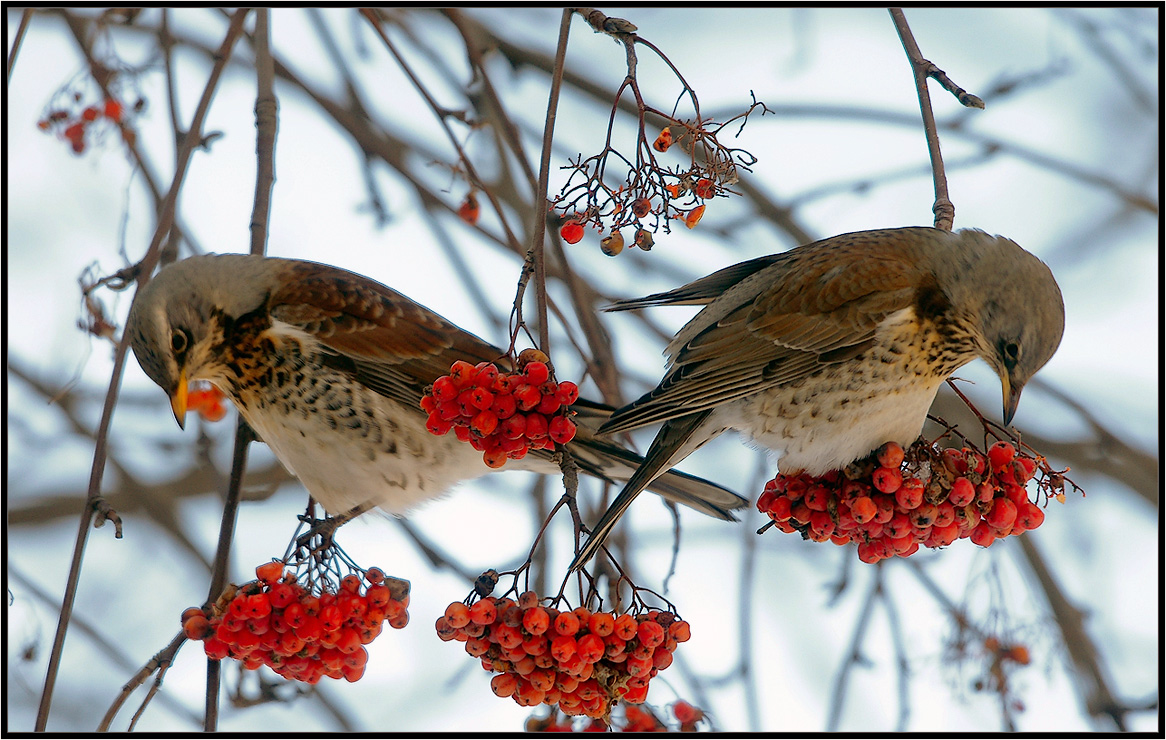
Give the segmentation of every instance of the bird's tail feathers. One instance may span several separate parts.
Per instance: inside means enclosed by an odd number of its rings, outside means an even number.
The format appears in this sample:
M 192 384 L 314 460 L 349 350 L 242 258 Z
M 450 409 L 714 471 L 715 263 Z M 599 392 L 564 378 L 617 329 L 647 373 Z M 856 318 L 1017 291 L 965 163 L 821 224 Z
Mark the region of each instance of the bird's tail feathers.
M 643 297 L 616 301 L 601 310 L 609 312 L 632 310 L 658 306 L 707 305 L 742 280 L 781 259 L 781 255 L 769 255 L 730 266 L 672 290 Z
M 667 475 L 673 484 L 682 479 L 689 483 L 701 480 L 679 474 L 665 472 L 710 438 L 717 432 L 696 434 L 703 427 L 711 412 L 706 411 L 671 420 L 663 426 L 648 450 L 643 461 L 628 480 L 624 487 L 593 528 L 590 537 L 570 566 L 571 571 L 579 569 L 594 556 L 618 521 L 641 492 L 649 487 L 667 498 L 694 506 L 689 500 L 671 496 L 656 483 Z M 733 498 L 724 501 L 734 504 L 729 508 L 741 508 L 749 502 L 735 494 L 705 482 L 709 486 Z M 735 520 L 727 511 L 720 518 Z M 701 503 L 708 503 L 706 496 L 700 496 Z M 709 514 L 705 507 L 693 506 Z

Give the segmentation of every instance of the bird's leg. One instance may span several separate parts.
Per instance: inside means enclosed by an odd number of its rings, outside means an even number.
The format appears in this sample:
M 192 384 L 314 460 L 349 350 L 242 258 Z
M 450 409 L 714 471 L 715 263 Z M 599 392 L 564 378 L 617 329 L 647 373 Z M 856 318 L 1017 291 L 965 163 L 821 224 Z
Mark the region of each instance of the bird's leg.
M 296 549 L 303 548 L 309 552 L 323 551 L 332 547 L 335 532 L 343 525 L 373 508 L 373 504 L 369 503 L 361 504 L 343 513 L 333 516 L 326 515 L 323 519 L 314 518 L 313 511 L 314 502 L 310 499 L 307 513 L 299 517 L 300 521 L 309 525 L 308 531 L 296 539 Z M 318 537 L 318 544 L 312 547 L 312 542 Z

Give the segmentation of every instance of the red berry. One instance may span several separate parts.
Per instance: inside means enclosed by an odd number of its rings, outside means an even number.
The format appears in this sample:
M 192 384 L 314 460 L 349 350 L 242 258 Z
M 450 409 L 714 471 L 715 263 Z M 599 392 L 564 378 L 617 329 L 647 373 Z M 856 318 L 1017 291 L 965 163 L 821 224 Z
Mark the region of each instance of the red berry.
M 1010 527 L 1016 519 L 1017 515 L 1017 508 L 1015 503 L 1005 497 L 994 499 L 990 512 L 986 519 L 987 523 L 995 529 L 1000 530 Z
M 900 486 L 895 492 L 895 499 L 900 509 L 906 510 L 910 510 L 919 506 L 923 502 L 924 487 L 923 483 L 917 478 L 912 477 L 903 480 Z
M 203 640 L 213 635 L 210 623 L 206 616 L 201 614 L 193 616 L 183 622 L 183 629 L 188 639 L 197 640 Z
M 654 621 L 646 621 L 639 623 L 637 631 L 637 635 L 641 643 L 647 647 L 654 648 L 663 643 L 665 636 L 665 630 L 660 624 Z
M 476 624 L 489 625 L 496 621 L 498 610 L 492 600 L 488 599 L 481 599 L 472 606 L 469 610 L 469 614 L 470 620 Z
M 432 393 L 437 400 L 453 400 L 458 394 L 458 390 L 456 385 L 452 379 L 448 376 L 442 376 L 433 382 Z
M 561 404 L 553 394 L 544 394 L 535 409 L 539 413 L 549 416 L 554 415 L 559 409 Z
M 468 193 L 458 209 L 457 214 L 462 220 L 472 225 L 476 224 L 480 216 L 480 207 L 474 192 Z
M 898 469 L 902 463 L 904 458 L 904 450 L 900 445 L 892 441 L 886 443 L 879 447 L 876 454 L 880 465 L 886 468 Z
M 534 607 L 524 611 L 522 623 L 525 630 L 532 635 L 540 635 L 547 631 L 550 625 L 550 620 L 546 610 L 540 607 Z
M 660 152 L 666 152 L 671 146 L 673 142 L 673 138 L 669 128 L 665 127 L 661 132 L 653 144 L 653 148 Z
M 87 122 L 96 120 L 99 114 L 97 107 L 90 106 L 83 110 L 81 116 L 82 119 Z
M 334 604 L 330 604 L 321 608 L 319 619 L 321 627 L 326 631 L 334 631 L 340 628 L 345 618 L 342 614 L 338 606 Z
M 1012 461 L 1015 455 L 1015 450 L 1012 445 L 1007 442 L 1002 441 L 998 441 L 989 448 L 988 453 L 988 458 L 993 471 L 999 471 Z
M 972 531 L 970 537 L 971 541 L 975 544 L 983 547 L 987 547 L 991 545 L 995 538 L 994 528 L 986 521 L 980 521 Z
M 958 507 L 968 506 L 976 497 L 976 491 L 974 486 L 966 477 L 960 476 L 953 483 L 949 496 L 949 501 L 953 506 Z
M 503 698 L 512 696 L 516 691 L 518 684 L 518 680 L 514 675 L 507 673 L 503 673 L 494 677 L 491 681 L 491 688 L 496 695 Z
M 553 658 L 560 663 L 564 663 L 576 654 L 577 646 L 577 642 L 573 636 L 566 634 L 559 634 L 552 639 L 550 651 Z
M 554 629 L 557 634 L 570 636 L 574 635 L 578 632 L 580 625 L 579 617 L 572 612 L 562 612 L 554 619 Z
M 106 99 L 104 105 L 104 115 L 108 118 L 114 121 L 120 121 L 123 113 L 123 107 L 120 102 L 112 99 Z
M 872 475 L 872 481 L 876 489 L 884 493 L 894 493 L 899 490 L 903 482 L 902 475 L 897 466 L 893 467 L 880 467 L 875 470 Z
M 642 218 L 648 215 L 651 210 L 651 201 L 647 198 L 642 197 L 633 201 L 631 205 L 631 209 L 634 215 L 638 218 Z
M 1045 517 L 1044 511 L 1038 506 L 1030 502 L 1026 502 L 1018 508 L 1016 523 L 1021 525 L 1027 530 L 1037 529 L 1043 522 Z
M 447 606 L 444 613 L 444 617 L 450 627 L 456 630 L 465 627 L 470 621 L 470 610 L 464 603 L 458 602 L 454 602 Z
M 883 533 L 895 540 L 911 532 L 911 523 L 907 514 L 901 511 L 894 514 L 891 520 L 884 524 Z
M 563 240 L 569 244 L 574 244 L 580 241 L 585 233 L 583 227 L 577 220 L 569 220 L 560 228 L 560 235 Z
M 811 532 L 820 540 L 824 540 L 834 533 L 835 526 L 835 522 L 829 513 L 825 511 L 814 511 L 811 515 L 809 522 L 811 528 Z
M 477 372 L 477 368 L 466 361 L 458 360 L 451 365 L 449 376 L 457 389 L 461 389 L 471 383 Z
M 588 630 L 601 638 L 608 636 L 614 631 L 615 619 L 612 614 L 604 612 L 596 612 L 589 617 L 588 624 Z
M 700 721 L 704 715 L 701 710 L 682 700 L 678 700 L 672 707 L 673 714 L 682 725 L 688 725 Z
M 701 204 L 684 215 L 684 222 L 687 228 L 692 229 L 696 226 L 703 216 L 706 206 Z
M 470 390 L 470 400 L 472 405 L 479 410 L 486 410 L 490 408 L 494 402 L 494 398 L 493 394 L 484 388 L 480 387 L 476 387 Z
M 551 420 L 548 430 L 549 437 L 557 444 L 566 444 L 572 440 L 576 433 L 576 425 L 564 416 L 556 416 Z
M 1037 463 L 1034 458 L 1023 456 L 1016 458 L 1013 462 L 1014 475 L 1016 476 L 1017 483 L 1022 485 L 1032 478 L 1035 474 L 1037 469 Z
M 616 618 L 614 626 L 614 630 L 613 634 L 623 640 L 630 640 L 635 637 L 637 633 L 638 625 L 634 617 L 629 614 L 623 614 Z
M 909 519 L 913 526 L 921 528 L 929 527 L 933 525 L 938 515 L 938 508 L 935 504 L 924 503 L 912 510 L 909 515 Z
M 825 512 L 831 496 L 827 488 L 819 484 L 814 484 L 807 489 L 802 501 L 810 510 L 820 512 Z
M 555 394 L 556 398 L 562 406 L 569 406 L 574 403 L 579 398 L 579 393 L 577 385 L 570 381 L 564 381 L 558 384 L 558 388 Z
M 505 420 L 514 417 L 517 407 L 517 402 L 513 396 L 508 392 L 503 393 L 496 393 L 494 396 L 494 402 L 489 410 L 497 416 L 499 420 Z
M 701 178 L 696 183 L 694 187 L 694 192 L 696 196 L 702 199 L 709 199 L 715 196 L 715 187 L 713 182 L 706 178 Z
M 549 425 L 545 416 L 537 413 L 530 413 L 526 415 L 526 428 L 525 435 L 528 440 L 534 441 L 548 437 Z
M 851 506 L 851 513 L 857 523 L 861 524 L 866 523 L 874 519 L 878 511 L 877 507 L 872 499 L 868 496 L 860 496 L 855 500 Z
M 546 363 L 538 361 L 526 363 L 524 371 L 527 377 L 527 382 L 531 385 L 540 386 L 548 381 L 550 376 L 549 369 Z
M 498 428 L 498 417 L 490 411 L 481 411 L 472 418 L 470 425 L 470 429 L 482 437 L 487 437 L 492 434 Z

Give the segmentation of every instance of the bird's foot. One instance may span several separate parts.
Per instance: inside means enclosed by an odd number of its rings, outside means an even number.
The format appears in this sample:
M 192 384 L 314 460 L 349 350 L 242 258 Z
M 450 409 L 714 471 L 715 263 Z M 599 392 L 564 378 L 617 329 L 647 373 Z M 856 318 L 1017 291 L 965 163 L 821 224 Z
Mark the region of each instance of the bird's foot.
M 346 512 L 335 516 L 327 515 L 322 519 L 316 518 L 310 512 L 297 517 L 301 522 L 309 526 L 308 531 L 296 538 L 295 544 L 297 549 L 302 549 L 307 552 L 317 552 L 329 549 L 334 545 L 334 534 L 343 525 L 372 508 L 371 505 L 361 505 L 353 508 Z

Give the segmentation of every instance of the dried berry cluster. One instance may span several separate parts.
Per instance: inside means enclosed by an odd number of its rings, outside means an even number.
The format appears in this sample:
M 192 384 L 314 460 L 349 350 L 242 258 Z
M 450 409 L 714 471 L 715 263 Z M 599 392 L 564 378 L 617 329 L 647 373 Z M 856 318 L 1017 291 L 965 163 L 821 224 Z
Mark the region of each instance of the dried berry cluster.
M 692 229 L 699 223 L 706 209 L 705 201 L 713 198 L 725 188 L 699 170 L 676 176 L 675 182 L 658 185 L 659 193 L 619 188 L 609 194 L 610 212 L 600 211 L 589 215 L 576 213 L 567 216 L 560 230 L 560 237 L 570 245 L 578 242 L 584 237 L 584 225 L 591 222 L 594 227 L 602 231 L 604 227 L 603 218 L 607 217 L 611 221 L 610 234 L 600 240 L 602 251 L 610 257 L 622 253 L 626 243 L 621 228 L 627 226 L 634 227 L 633 245 L 648 252 L 654 245 L 653 233 L 643 223 L 651 216 L 658 224 L 661 219 L 671 218 L 682 220 L 687 228 Z M 652 145 L 658 151 L 663 152 L 672 146 L 672 135 L 666 127 Z M 684 207 L 677 206 L 675 201 L 691 196 Z
M 493 363 L 483 362 L 475 366 L 463 361 L 454 362 L 448 375 L 438 378 L 421 401 L 421 408 L 428 413 L 427 430 L 436 435 L 445 435 L 452 429 L 458 438 L 482 452 L 485 463 L 492 468 L 499 468 L 509 459 L 522 459 L 530 449 L 553 449 L 555 444 L 565 444 L 575 437 L 576 425 L 567 417 L 568 407 L 578 399 L 577 385 L 569 381 L 557 382 L 550 378 L 550 371 L 546 360 L 524 360 L 532 350 L 526 350 L 519 357 L 519 372 L 503 374 Z
M 106 98 L 101 105 L 89 105 L 74 113 L 60 108 L 50 110 L 37 124 L 39 129 L 47 132 L 55 130 L 62 138 L 70 142 L 73 151 L 77 154 L 82 154 L 86 148 L 85 137 L 88 130 L 103 119 L 116 123 L 122 123 L 126 108 L 118 100 Z
M 756 505 L 784 532 L 801 532 L 808 540 L 858 544 L 858 557 L 869 564 L 893 556 L 910 556 L 922 546 L 938 549 L 964 537 L 985 548 L 996 539 L 1038 528 L 1044 519 L 1044 510 L 1029 501 L 1025 486 L 1038 470 L 1038 459 L 1017 452 L 1010 443 L 996 442 L 985 455 L 971 448 L 941 450 L 921 442 L 912 446 L 908 461 L 899 445 L 889 441 L 868 458 L 856 462 L 843 471 L 831 471 L 820 477 L 778 475 L 767 484 Z
M 603 151 L 585 160 L 581 157 L 564 167 L 573 171 L 553 205 L 563 218 L 560 234 L 564 241 L 573 244 L 581 240 L 588 225 L 600 233 L 609 232 L 601 241 L 603 252 L 611 257 L 621 253 L 627 243 L 648 251 L 654 246 L 654 231 L 669 232 L 671 220 L 680 220 L 690 229 L 695 227 L 705 213 L 707 200 L 733 192 L 729 188 L 737 182 L 739 169 L 747 170 L 756 160 L 747 152 L 721 145 L 716 137 L 728 122 L 718 124 L 710 120 L 682 121 L 666 115 L 670 122 L 651 143 L 642 121 L 634 158 L 628 158 L 612 148 L 610 135 Z M 629 167 L 624 184 L 614 187 L 605 181 L 611 155 Z M 675 146 L 688 158 L 687 162 L 670 167 L 663 165 L 654 152 L 664 154 Z M 730 120 L 743 119 L 762 104 L 754 102 L 745 113 Z M 625 242 L 623 228 L 633 229 L 633 236 Z
M 370 568 L 362 578 L 354 573 L 344 577 L 335 593 L 325 590 L 315 594 L 301 586 L 281 562 L 272 562 L 256 567 L 257 580 L 238 587 L 231 586 L 208 611 L 193 606 L 182 613 L 182 626 L 188 638 L 203 641 L 206 654 L 210 659 L 236 658 L 249 670 L 266 665 L 284 678 L 315 684 L 324 676 L 354 682 L 363 675 L 368 654 L 364 647 L 380 634 L 385 622 L 398 630 L 408 623 L 409 582 L 386 576 L 378 568 Z
M 480 658 L 484 669 L 497 674 L 490 682 L 495 695 L 512 698 L 523 707 L 544 704 L 558 707 L 565 715 L 607 719 L 615 702 L 642 703 L 646 698 L 650 679 L 672 663 L 675 648 L 690 637 L 690 625 L 669 611 L 648 610 L 637 615 L 590 611 L 582 606 L 569 612 L 541 606 L 537 594 L 528 590 L 516 602 L 508 598 L 484 598 L 469 606 L 461 602 L 451 603 L 435 625 L 440 639 L 464 641 L 467 654 Z
M 630 704 L 624 705 L 622 718 L 612 717 L 609 724 L 602 719 L 588 719 L 586 724 L 577 730 L 573 725 L 572 718 L 554 709 L 545 717 L 532 716 L 527 720 L 525 728 L 526 732 L 604 732 L 610 730 L 622 732 L 641 732 L 664 733 L 675 731 L 688 732 L 696 732 L 698 723 L 705 717 L 703 711 L 680 699 L 670 707 L 672 715 L 676 720 L 672 727 L 648 705 L 639 706 Z

